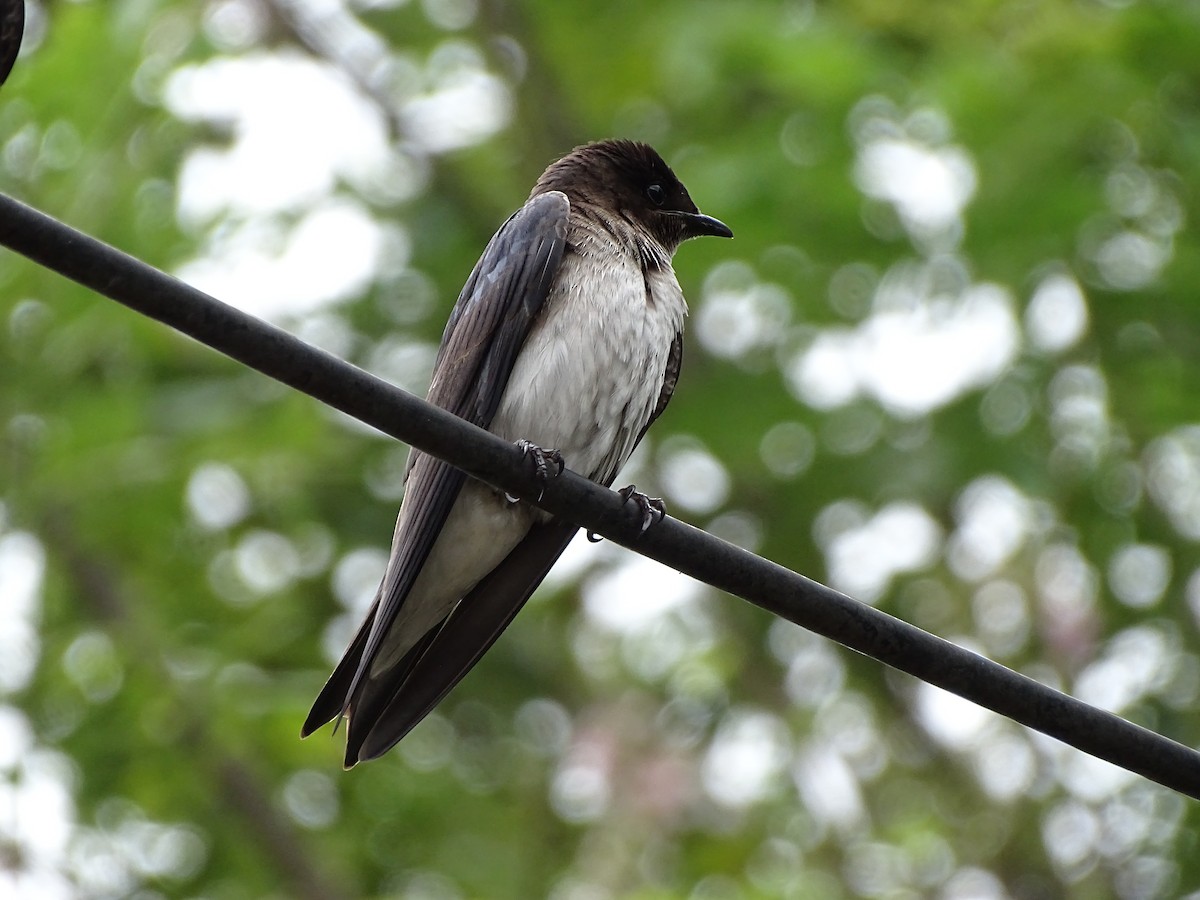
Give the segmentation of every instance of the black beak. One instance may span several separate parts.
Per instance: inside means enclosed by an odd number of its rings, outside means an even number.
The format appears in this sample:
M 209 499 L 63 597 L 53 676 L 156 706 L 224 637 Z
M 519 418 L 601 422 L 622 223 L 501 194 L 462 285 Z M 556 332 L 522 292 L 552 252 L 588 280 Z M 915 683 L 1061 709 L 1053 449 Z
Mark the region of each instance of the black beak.
M 684 234 L 686 238 L 702 236 L 712 236 L 728 238 L 733 238 L 733 231 L 718 219 L 699 213 L 672 212 L 671 215 L 675 216 L 682 220 Z

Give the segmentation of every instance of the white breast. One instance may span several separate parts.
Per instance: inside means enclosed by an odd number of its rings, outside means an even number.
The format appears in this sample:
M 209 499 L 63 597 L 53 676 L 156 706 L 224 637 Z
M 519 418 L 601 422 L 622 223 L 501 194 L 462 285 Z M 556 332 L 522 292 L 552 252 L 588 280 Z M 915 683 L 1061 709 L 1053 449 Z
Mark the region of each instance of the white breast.
M 609 236 L 582 229 L 575 252 L 567 252 L 544 310 L 518 357 L 490 430 L 509 440 L 527 439 L 544 448 L 559 449 L 568 467 L 603 484 L 610 484 L 629 455 L 658 402 L 671 345 L 682 328 L 687 306 L 665 252 L 661 267 L 649 270 L 654 302 L 647 302 L 646 284 L 637 252 L 612 253 L 614 244 Z

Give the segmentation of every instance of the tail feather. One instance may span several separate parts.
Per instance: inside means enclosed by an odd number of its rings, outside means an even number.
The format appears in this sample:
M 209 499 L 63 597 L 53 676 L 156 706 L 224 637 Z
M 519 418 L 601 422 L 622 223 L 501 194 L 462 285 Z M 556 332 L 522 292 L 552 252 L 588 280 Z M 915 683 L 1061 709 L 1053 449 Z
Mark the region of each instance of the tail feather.
M 469 592 L 440 626 L 430 631 L 393 670 L 370 679 L 351 704 L 346 766 L 382 756 L 412 730 L 445 696 L 463 678 L 503 632 L 557 560 L 577 530 L 575 525 L 556 521 L 545 525 L 535 525 L 525 539 Z
M 305 738 L 327 723 L 343 715 L 346 711 L 349 692 L 357 671 L 371 631 L 377 608 L 377 602 L 371 608 L 351 643 L 315 700 L 301 730 L 301 738 Z
M 399 698 L 405 695 L 406 687 L 420 661 L 435 643 L 445 626 L 446 619 L 428 631 L 393 667 L 377 674 L 364 673 L 347 704 L 349 720 L 344 764 L 347 769 L 351 768 L 361 760 L 372 757 L 362 755 L 361 748 L 387 709 Z
M 575 525 L 556 521 L 534 526 L 520 544 L 458 603 L 449 616 L 425 634 L 395 665 L 380 673 L 370 673 L 370 659 L 364 659 L 377 608 L 373 606 L 347 651 L 315 701 L 300 733 L 303 738 L 333 719 L 346 715 L 348 722 L 345 768 L 384 754 L 421 721 L 466 674 L 506 628 L 564 550 L 577 530 Z
M 562 553 L 578 528 L 572 524 L 556 521 L 545 525 L 535 525 L 523 541 L 462 600 L 434 636 L 434 640 L 418 657 L 389 702 L 371 722 L 369 731 L 357 749 L 358 759 L 364 761 L 379 757 L 396 744 L 432 710 L 478 661 L 510 623 Z

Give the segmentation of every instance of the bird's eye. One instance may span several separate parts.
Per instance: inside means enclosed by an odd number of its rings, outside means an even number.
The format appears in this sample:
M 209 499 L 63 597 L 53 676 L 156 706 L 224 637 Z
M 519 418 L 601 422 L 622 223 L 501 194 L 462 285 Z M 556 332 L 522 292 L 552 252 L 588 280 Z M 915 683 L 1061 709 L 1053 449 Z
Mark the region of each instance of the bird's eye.
M 666 193 L 663 187 L 656 183 L 649 186 L 646 190 L 646 196 L 655 206 L 662 207 L 666 201 Z

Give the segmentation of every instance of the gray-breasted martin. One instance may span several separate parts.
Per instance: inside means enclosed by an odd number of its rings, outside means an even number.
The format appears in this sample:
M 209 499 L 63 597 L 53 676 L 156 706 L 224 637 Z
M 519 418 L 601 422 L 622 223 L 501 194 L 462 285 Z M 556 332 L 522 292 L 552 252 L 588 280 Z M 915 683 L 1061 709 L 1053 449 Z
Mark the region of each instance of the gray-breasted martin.
M 623 139 L 581 146 L 545 169 L 526 202 L 492 238 L 461 292 L 442 337 L 427 400 L 506 439 L 522 442 L 545 475 L 548 458 L 608 487 L 647 430 L 667 405 L 679 375 L 686 303 L 670 262 L 681 242 L 700 235 L 733 236 L 726 224 L 700 213 L 683 185 L 652 147 Z M 386 753 L 434 707 L 495 641 L 563 552 L 577 528 L 472 479 L 438 459 L 414 450 L 385 576 L 362 626 L 315 702 L 302 730 L 303 737 L 339 715 L 349 718 L 345 766 Z

